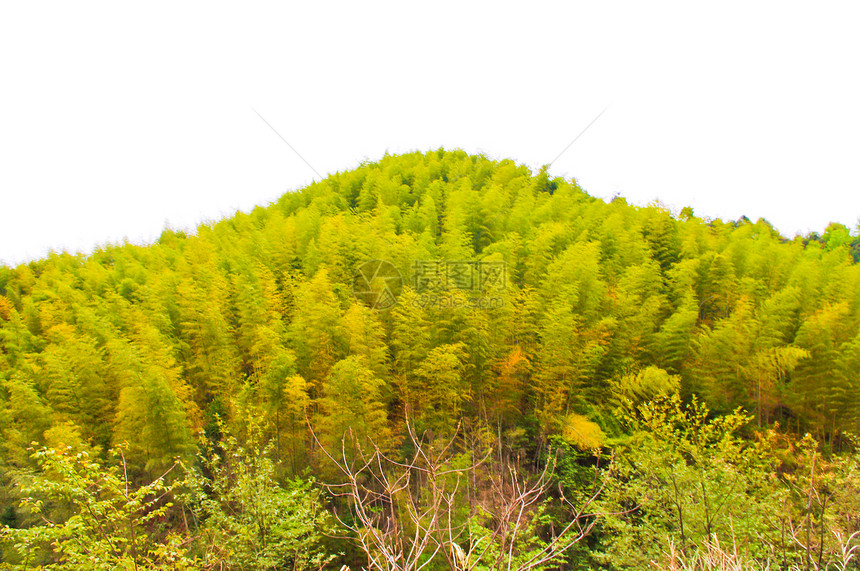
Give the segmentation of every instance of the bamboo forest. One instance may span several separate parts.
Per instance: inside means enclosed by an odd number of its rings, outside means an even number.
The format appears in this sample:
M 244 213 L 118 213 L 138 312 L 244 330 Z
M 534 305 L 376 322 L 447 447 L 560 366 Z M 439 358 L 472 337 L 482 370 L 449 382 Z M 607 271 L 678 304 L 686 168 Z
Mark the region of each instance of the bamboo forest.
M 821 232 L 787 239 L 764 219 L 720 220 L 686 207 L 677 212 L 658 202 L 644 206 L 592 197 L 576 183 L 509 161 L 442 149 L 383 157 L 286 193 L 274 203 L 191 229 L 166 228 L 154 244 L 105 244 L 89 254 L 58 253 L 14 267 L 0 266 L 0 569 L 355 570 L 422 570 L 859 569 L 860 555 L 860 244 L 858 230 L 834 222 Z

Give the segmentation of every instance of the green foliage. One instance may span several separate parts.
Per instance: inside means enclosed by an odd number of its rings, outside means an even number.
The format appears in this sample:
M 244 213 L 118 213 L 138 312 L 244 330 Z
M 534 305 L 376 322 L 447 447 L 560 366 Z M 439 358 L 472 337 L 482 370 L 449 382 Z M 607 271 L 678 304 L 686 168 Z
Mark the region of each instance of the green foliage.
M 625 409 L 628 414 L 633 412 L 644 403 L 668 397 L 678 393 L 680 388 L 680 379 L 657 367 L 650 366 L 635 374 L 628 374 L 611 381 L 611 392 L 616 402 Z
M 343 336 L 341 324 L 341 310 L 326 271 L 321 269 L 311 280 L 300 287 L 296 294 L 297 314 L 291 325 L 291 334 L 298 359 L 299 372 L 316 386 L 325 378 L 333 365 L 343 354 Z
M 323 396 L 319 400 L 320 415 L 317 429 L 323 445 L 330 450 L 339 450 L 346 433 L 351 432 L 357 441 L 366 445 L 370 438 L 383 449 L 389 449 L 392 443 L 392 438 L 382 397 L 384 382 L 376 376 L 365 357 L 353 355 L 334 364 L 323 386 Z
M 606 551 L 596 557 L 618 568 L 640 569 L 661 558 L 671 542 L 685 554 L 705 549 L 712 537 L 733 538 L 739 551 L 749 557 L 766 559 L 772 554 L 768 549 L 779 542 L 777 531 L 771 524 L 779 515 L 784 491 L 778 487 L 774 474 L 775 460 L 766 447 L 745 441 L 740 432 L 752 418 L 739 411 L 710 420 L 707 408 L 695 399 L 689 406 L 684 405 L 676 395 L 642 405 L 629 419 L 631 435 L 620 451 L 621 457 L 610 477 L 609 489 L 601 504 L 603 510 L 615 513 L 604 520 L 603 531 L 609 539 Z
M 23 478 L 21 492 L 24 496 L 19 508 L 34 525 L 18 529 L 6 527 L 0 531 L 0 540 L 14 549 L 15 556 L 9 563 L 11 569 L 27 569 L 36 566 L 42 569 L 101 570 L 130 569 L 191 569 L 191 561 L 182 553 L 179 536 L 169 533 L 165 536 L 159 528 L 171 504 L 167 499 L 177 484 L 167 484 L 163 476 L 144 486 L 133 486 L 125 472 L 125 462 L 114 456 L 109 467 L 103 467 L 86 452 L 74 452 L 70 446 L 62 449 L 41 449 L 32 453 L 41 473 Z
M 422 424 L 442 434 L 450 432 L 456 427 L 463 413 L 465 404 L 472 398 L 470 388 L 464 381 L 464 364 L 465 356 L 463 343 L 441 345 L 433 349 L 419 366 L 416 372 L 417 382 L 411 391 L 414 399 L 416 412 Z
M 280 483 L 275 476 L 275 466 L 269 456 L 273 445 L 264 443 L 258 429 L 252 426 L 250 442 L 244 447 L 232 436 L 226 436 L 220 454 L 214 449 L 200 459 L 209 476 L 198 470 L 190 470 L 179 498 L 190 510 L 198 526 L 194 544 L 195 554 L 206 568 L 254 570 L 259 569 L 317 569 L 332 557 L 323 550 L 323 534 L 331 532 L 328 515 L 322 508 L 320 494 L 311 481 L 298 479 Z

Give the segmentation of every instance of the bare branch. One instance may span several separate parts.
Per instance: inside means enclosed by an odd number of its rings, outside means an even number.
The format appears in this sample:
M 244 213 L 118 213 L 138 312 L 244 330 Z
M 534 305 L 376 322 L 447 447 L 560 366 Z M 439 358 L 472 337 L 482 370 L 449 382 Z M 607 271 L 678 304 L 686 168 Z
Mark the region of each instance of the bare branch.
M 419 435 L 407 417 L 406 430 L 414 451 L 404 460 L 392 458 L 373 443 L 367 449 L 349 430 L 341 441 L 340 458 L 335 458 L 311 431 L 324 456 L 337 467 L 345 481 L 325 485 L 333 497 L 345 498 L 355 518 L 348 524 L 336 513 L 337 520 L 355 535 L 355 541 L 368 558 L 369 568 L 381 571 L 420 571 L 441 556 L 453 570 L 470 571 L 479 565 L 498 570 L 523 571 L 557 560 L 564 552 L 591 532 L 599 514 L 589 513 L 589 507 L 606 487 L 598 461 L 590 494 L 578 508 L 559 490 L 558 495 L 570 513 L 570 519 L 544 543 L 535 546 L 535 527 L 542 502 L 548 499 L 556 466 L 556 458 L 553 454 L 538 473 L 530 477 L 523 475 L 518 467 L 500 457 L 499 470 L 479 471 L 491 460 L 493 447 L 479 460 L 460 468 L 450 465 L 461 443 L 460 428 L 435 447 L 427 432 Z M 471 498 L 465 516 L 458 507 L 464 477 L 470 483 L 480 478 L 489 494 L 473 506 Z M 477 534 L 474 527 L 479 513 L 489 516 L 489 526 L 482 522 Z M 466 539 L 468 552 L 459 546 Z M 353 455 L 347 452 L 347 439 Z M 492 561 L 485 561 L 492 551 Z M 521 556 L 526 562 L 516 562 Z

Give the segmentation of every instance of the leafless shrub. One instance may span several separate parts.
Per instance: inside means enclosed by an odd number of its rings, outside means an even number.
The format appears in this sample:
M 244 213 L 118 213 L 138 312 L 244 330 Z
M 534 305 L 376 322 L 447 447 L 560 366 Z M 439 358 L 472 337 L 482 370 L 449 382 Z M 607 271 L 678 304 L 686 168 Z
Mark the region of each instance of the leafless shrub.
M 603 490 L 600 468 L 596 466 L 590 494 L 578 507 L 559 491 L 561 503 L 569 513 L 569 518 L 546 539 L 536 537 L 537 518 L 549 496 L 555 461 L 549 461 L 538 475 L 523 476 L 514 465 L 502 463 L 481 473 L 488 491 L 481 503 L 464 499 L 463 487 L 474 485 L 479 468 L 489 462 L 489 454 L 476 462 L 473 458 L 464 467 L 458 467 L 455 452 L 456 435 L 441 444 L 430 442 L 426 435 L 419 436 L 407 421 L 409 443 L 415 452 L 403 461 L 394 459 L 372 444 L 366 449 L 349 431 L 337 456 L 317 442 L 326 458 L 335 465 L 345 481 L 327 486 L 331 493 L 346 500 L 351 516 L 335 513 L 342 526 L 352 532 L 362 552 L 366 555 L 368 568 L 383 571 L 418 571 L 442 558 L 452 570 L 468 571 L 477 567 L 509 571 L 535 569 L 559 560 L 568 549 L 587 536 L 597 523 L 599 514 L 589 512 L 589 507 Z

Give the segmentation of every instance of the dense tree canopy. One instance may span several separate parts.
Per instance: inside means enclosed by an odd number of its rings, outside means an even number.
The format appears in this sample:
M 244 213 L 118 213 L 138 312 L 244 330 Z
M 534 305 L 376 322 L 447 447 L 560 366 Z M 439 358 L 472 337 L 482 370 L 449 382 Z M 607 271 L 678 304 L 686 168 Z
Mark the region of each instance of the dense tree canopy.
M 619 197 L 608 203 L 588 195 L 575 183 L 505 161 L 442 150 L 385 157 L 286 194 L 274 204 L 201 226 L 193 233 L 166 229 L 154 245 L 108 245 L 89 255 L 56 254 L 13 268 L 0 266 L 0 484 L 0 510 L 15 527 L 34 523 L 17 505 L 16 475 L 38 471 L 45 456 L 32 457 L 32 450 L 74 440 L 94 458 L 108 461 L 110 448 L 123 448 L 131 480 L 150 483 L 178 460 L 192 466 L 199 451 L 216 450 L 226 438 L 248 438 L 248 417 L 256 418 L 274 464 L 266 478 L 305 477 L 326 463 L 317 446 L 338 448 L 344 433 L 351 430 L 357 443 L 392 451 L 403 444 L 406 422 L 441 439 L 465 428 L 504 457 L 513 451 L 536 462 L 553 442 L 588 450 L 610 447 L 637 430 L 662 435 L 654 419 L 625 422 L 645 403 L 674 396 L 697 403 L 693 414 L 674 404 L 672 415 L 729 414 L 730 433 L 757 429 L 815 436 L 824 454 L 851 450 L 850 434 L 860 428 L 860 239 L 843 225 L 831 224 L 822 235 L 785 239 L 765 220 L 722 221 L 697 217 L 689 207 L 677 215 L 659 203 L 637 208 Z M 716 487 L 733 478 L 744 485 L 773 466 L 762 460 L 745 473 L 743 446 L 732 439 L 733 471 L 718 476 L 719 467 L 690 436 L 675 433 L 667 440 L 643 440 L 650 456 L 625 468 L 630 475 L 655 473 L 662 480 L 685 446 L 694 451 L 695 462 L 678 472 L 677 510 L 695 501 L 695 479 L 710 478 Z M 404 285 L 391 309 L 370 310 L 353 293 L 355 271 L 368 260 L 387 260 L 399 271 Z M 725 511 L 691 515 L 684 541 L 706 540 L 712 530 L 728 530 Z M 626 525 L 642 538 L 656 529 L 615 519 L 604 529 L 617 533 Z M 627 501 L 636 489 L 619 485 L 617 493 Z M 691 434 L 708 426 L 697 415 Z

